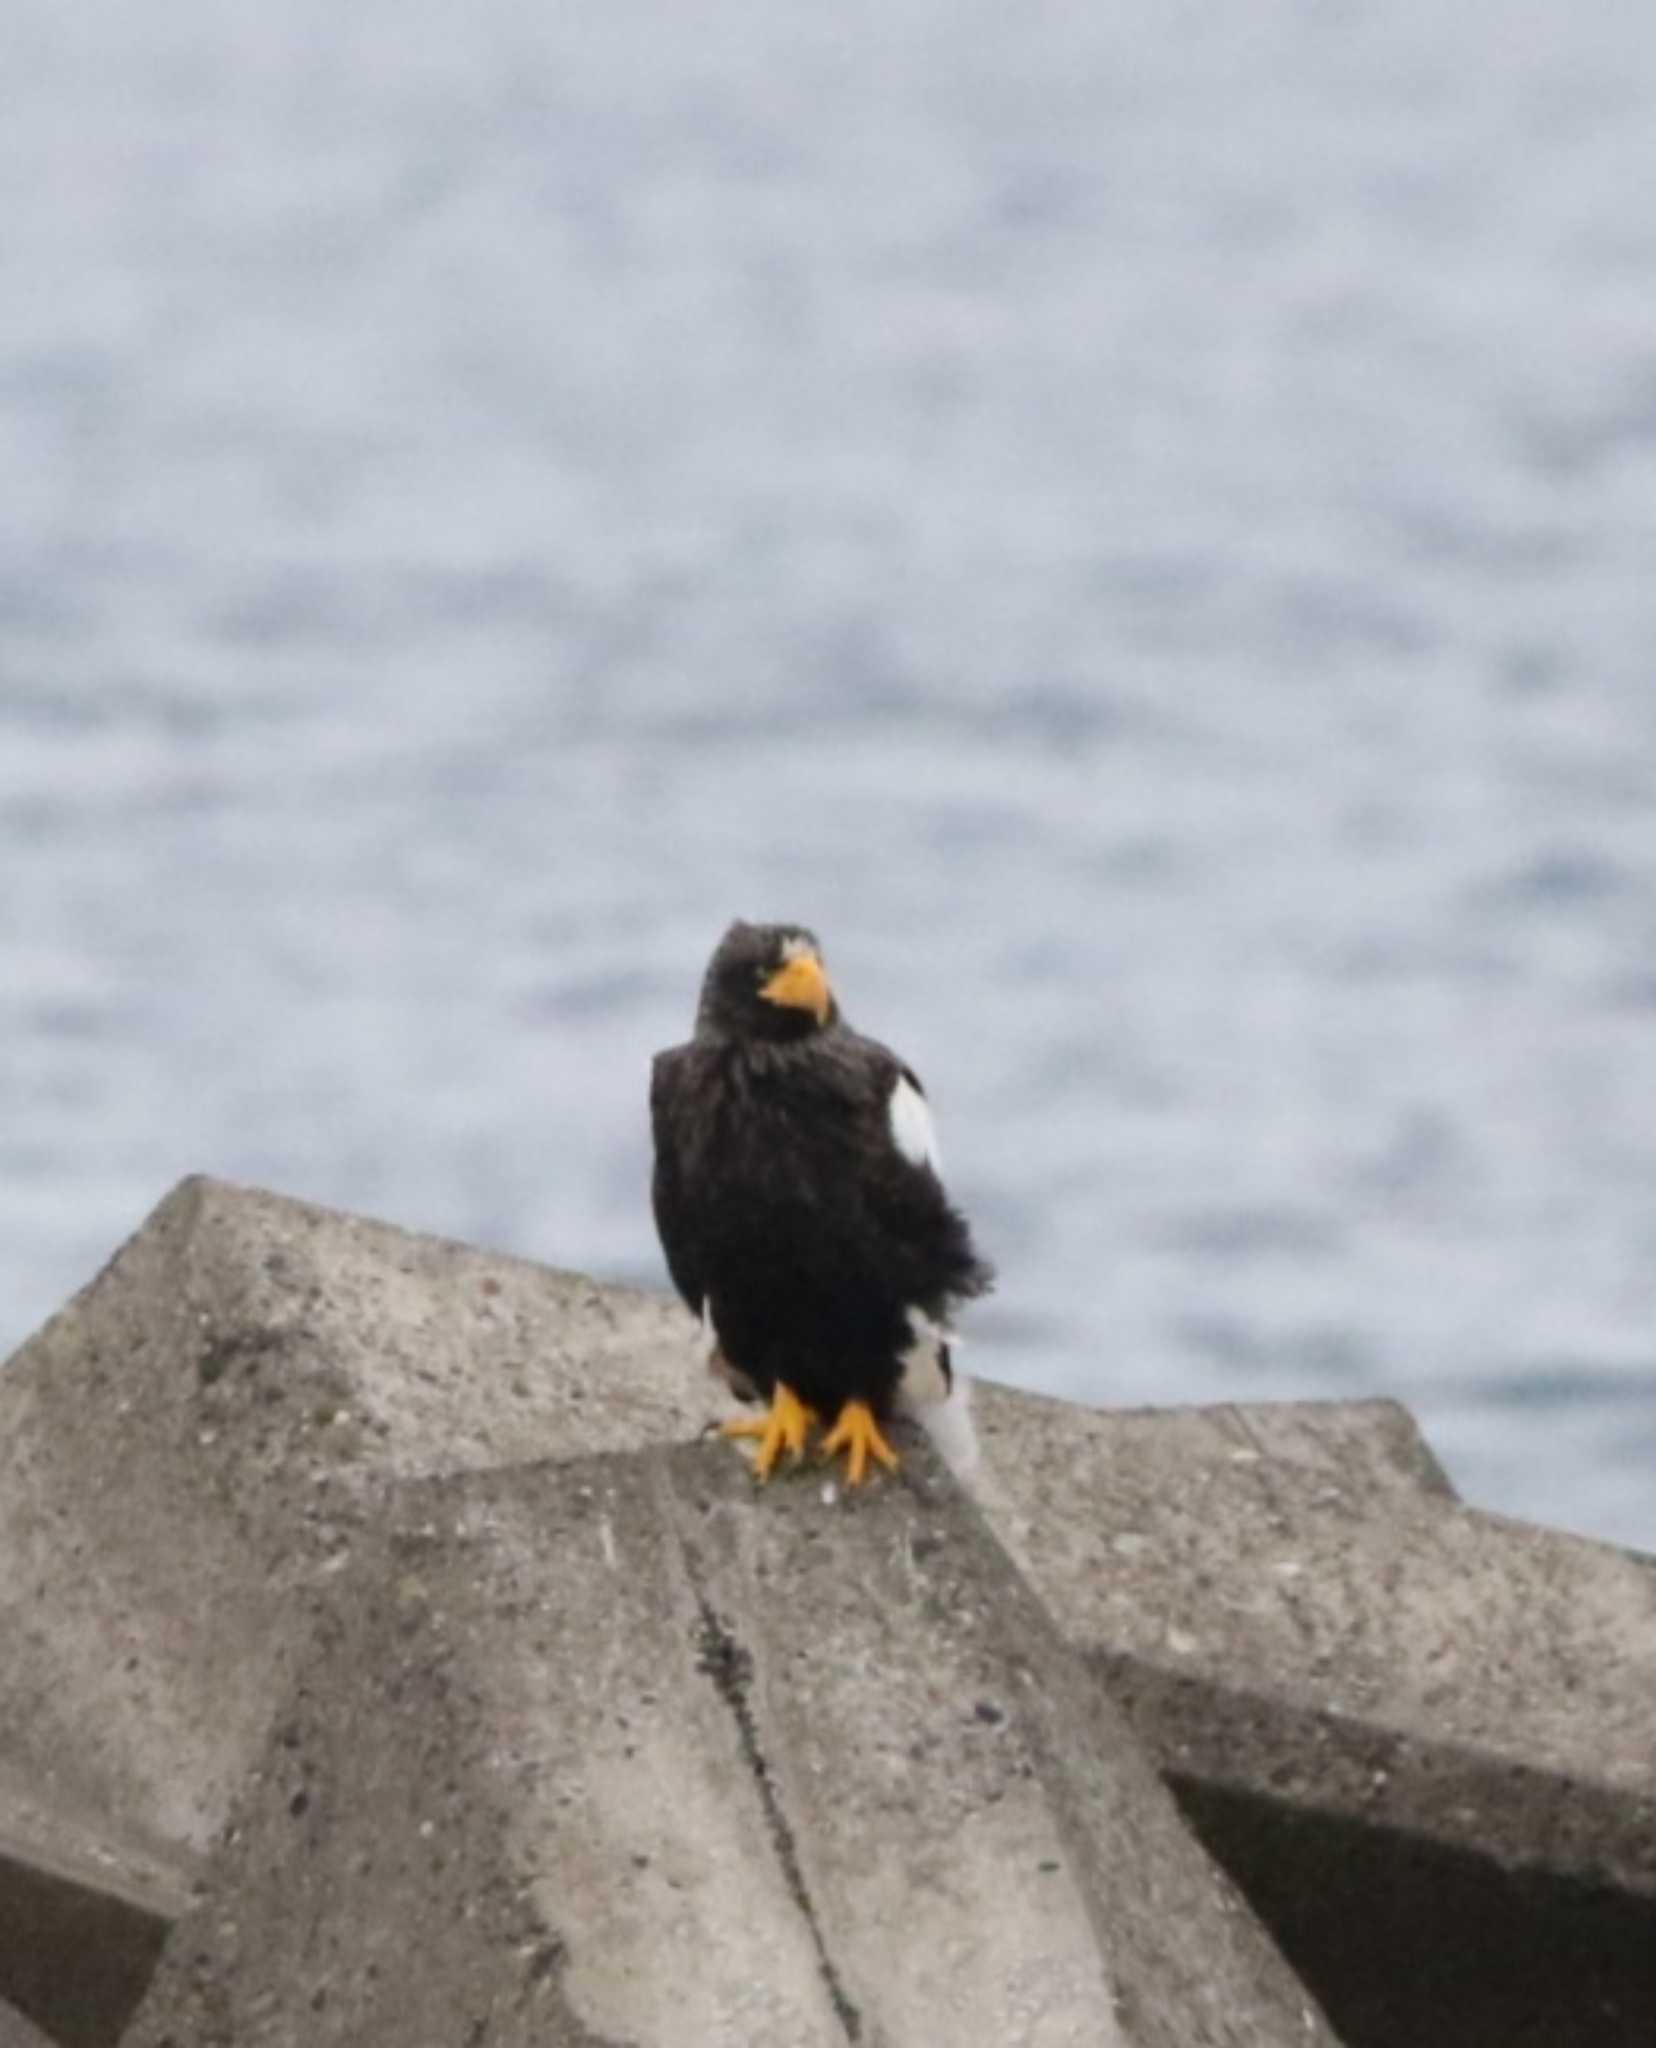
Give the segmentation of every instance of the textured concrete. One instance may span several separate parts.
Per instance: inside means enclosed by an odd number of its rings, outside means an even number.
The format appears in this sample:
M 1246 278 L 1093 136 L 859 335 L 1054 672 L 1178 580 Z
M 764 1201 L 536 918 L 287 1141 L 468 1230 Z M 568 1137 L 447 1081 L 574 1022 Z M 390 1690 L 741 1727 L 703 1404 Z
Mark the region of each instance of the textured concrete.
M 260 1193 L 195 1179 L 178 1187 L 104 1271 L 0 1373 L 0 1760 L 55 1784 L 69 1803 L 108 1813 L 126 1837 L 166 1845 L 206 1843 L 260 1742 L 291 1638 L 292 1589 L 342 1562 L 363 1516 L 389 1480 L 547 1455 L 627 1447 L 691 1434 L 707 1413 L 708 1388 L 682 1315 L 666 1302 Z
M 834 1504 L 810 1478 L 757 1495 L 722 1445 L 431 1482 L 401 1494 L 391 1524 L 325 1592 L 316 1658 L 303 1670 L 200 1908 L 173 1943 L 127 2048 L 419 2041 L 671 2048 L 860 2042 L 893 2048 L 1328 2043 L 1333 2039 L 1227 1882 L 1197 1851 L 1151 1770 L 969 1506 L 924 1451 L 901 1483 Z
M 122 1838 L 165 1850 L 206 1844 L 260 1741 L 294 1638 L 294 1591 L 348 1558 L 355 1532 L 387 1484 L 412 1477 L 678 1440 L 694 1434 L 717 1406 L 694 1329 L 675 1304 L 277 1197 L 200 1179 L 183 1182 L 93 1282 L 0 1372 L 0 1683 L 0 1762 L 44 1775 L 72 1807 L 108 1813 Z M 1072 1428 L 1069 1448 L 1094 1441 L 1107 1419 L 984 1389 L 980 1406 L 1015 1484 Z M 1332 1408 L 1320 1426 L 1283 1417 L 1276 1436 L 1298 1456 L 1331 1443 L 1380 1473 L 1423 1453 L 1396 1416 L 1346 1421 Z
M 1182 1431 L 1174 1418 L 1094 1417 L 1020 1401 L 1005 1458 L 985 1446 L 990 1475 L 1019 1500 L 994 1523 L 1071 1640 L 1107 1669 L 1166 1767 L 1339 1808 L 1511 1861 L 1656 1894 L 1656 1560 L 1494 1517 L 1399 1483 L 1378 1498 L 1372 1457 L 1349 1478 L 1345 1450 L 1327 1463 L 1265 1454 L 1256 1442 L 1261 1411 L 1234 1411 L 1233 1439 L 1209 1415 Z
M 142 1846 L 122 1842 L 103 1816 L 76 1815 L 50 1786 L 28 1785 L 0 1768 L 0 2048 L 8 2042 L 5 2013 L 29 2016 L 64 2048 L 100 2048 L 117 2040 L 150 1977 L 163 1941 L 189 1899 L 193 1866 L 180 1859 L 160 1860 Z
M 1122 1702 L 1207 1844 L 1243 1883 L 1352 2048 L 1408 2041 L 1416 2048 L 1648 2046 L 1656 2037 L 1656 1561 L 1463 1508 L 1411 1460 L 1406 1437 L 1351 1412 L 1236 1410 L 1147 1417 L 1091 1415 L 1027 1398 L 983 1405 L 985 1487 L 995 1525 L 1062 1629 Z M 1461 1937 L 1421 1967 L 1451 1922 Z
M 1574 2048 L 1649 2048 L 1642 2017 L 1656 2002 L 1656 1568 L 1648 1561 L 1461 1507 L 1406 1415 L 1385 1403 L 1112 1415 L 980 1387 L 982 1508 L 1068 1642 L 1127 1709 L 1205 1841 L 1248 1889 L 1351 2043 L 1551 2045 L 1566 2014 Z M 62 1842 L 185 1877 L 253 1766 L 308 1640 L 310 1593 L 344 1572 L 400 1484 L 532 1459 L 626 1450 L 692 1436 L 714 1405 L 695 1330 L 672 1304 L 257 1193 L 194 1180 L 177 1189 L 115 1261 L 0 1374 L 0 1761 L 65 1827 L 41 1851 L 9 1855 L 13 1897 L 63 1898 Z M 1398 1964 L 1436 1939 L 1439 1895 L 1477 1928 L 1452 1977 Z
M 1016 1536 L 1022 1523 L 1047 1518 L 1052 1505 L 1043 1476 L 1055 1461 L 1067 1472 L 1096 1465 L 1089 1492 L 1117 1466 L 1140 1465 L 1177 1488 L 1189 1474 L 1205 1475 L 1215 1468 L 1245 1474 L 1264 1466 L 1286 1464 L 1357 1500 L 1372 1501 L 1379 1510 L 1394 1492 L 1456 1499 L 1451 1483 L 1408 1410 L 1389 1400 L 1229 1404 L 1173 1409 L 1094 1409 L 988 1382 L 975 1384 L 972 1403 L 983 1455 L 974 1491 L 995 1522 Z

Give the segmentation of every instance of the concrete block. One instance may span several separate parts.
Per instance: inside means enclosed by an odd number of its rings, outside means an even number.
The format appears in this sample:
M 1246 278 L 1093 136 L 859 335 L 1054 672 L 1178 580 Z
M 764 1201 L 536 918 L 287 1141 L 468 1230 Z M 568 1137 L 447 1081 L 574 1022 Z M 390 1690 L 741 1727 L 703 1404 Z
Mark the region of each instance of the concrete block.
M 709 1394 L 680 1312 L 665 1301 L 284 1199 L 196 1178 L 180 1185 L 96 1279 L 0 1370 L 0 1757 L 75 1808 L 105 1813 L 125 1840 L 204 1846 L 261 1741 L 291 1639 L 292 1591 L 338 1566 L 386 1483 L 413 1476 L 683 1438 L 707 1415 Z
M 1120 1464 L 1145 1464 L 1177 1488 L 1185 1474 L 1215 1468 L 1245 1471 L 1282 1464 L 1315 1475 L 1321 1483 L 1380 1510 L 1393 1492 L 1456 1499 L 1452 1484 L 1407 1408 L 1387 1399 L 1230 1404 L 1137 1410 L 1092 1408 L 981 1380 L 973 1388 L 973 1405 L 984 1457 L 975 1490 L 995 1521 L 1014 1524 L 1046 1506 L 1039 1477 L 1055 1459 L 1067 1470 L 1094 1462 L 1101 1476 Z
M 1461 1508 L 1406 1416 L 1386 1403 L 1113 1415 L 980 1387 L 983 1509 L 1068 1641 L 1125 1706 L 1208 1844 L 1243 1882 L 1352 2041 L 1648 2048 L 1656 1996 L 1651 1860 L 1656 1839 L 1656 1599 L 1651 1562 Z M 309 1591 L 344 1573 L 392 1487 L 428 1476 L 637 1448 L 692 1436 L 715 1405 L 690 1321 L 671 1303 L 265 1195 L 195 1180 L 177 1189 L 103 1273 L 0 1372 L 0 1763 L 101 1852 L 189 1871 L 254 1763 L 308 1640 Z M 1399 1966 L 1439 1942 L 1443 1899 L 1477 1932 L 1448 1971 Z
M 809 1477 L 756 1493 L 725 1446 L 708 1445 L 425 1482 L 402 1490 L 346 1568 L 319 1588 L 317 1634 L 195 1911 L 170 1946 L 126 2048 L 385 2042 L 648 2048 L 854 2043 L 893 2048 L 1330 2043 L 1333 2038 L 1231 1887 L 1195 1848 L 1153 1772 L 975 1513 L 925 1451 L 916 1450 L 902 1480 L 845 1503 Z
M 1060 1627 L 1122 1703 L 1207 1842 L 1243 1882 L 1348 2042 L 1556 2047 L 1656 2041 L 1656 1560 L 1473 1511 L 1408 1476 L 1406 1443 L 1393 1460 L 1355 1413 L 1307 1429 L 1303 1410 L 1100 1416 L 1027 1401 L 985 1405 L 985 1487 L 994 1524 Z
M 42 2036 L 21 2033 L 25 2015 L 63 2048 L 106 2048 L 118 2040 L 151 1975 L 166 1934 L 189 1902 L 192 1868 L 159 1858 L 140 1845 L 121 1842 L 104 1817 L 75 1815 L 57 1798 L 43 1800 L 36 1790 L 0 1770 L 0 2047 Z
M 0 1755 L 77 1810 L 106 1813 L 122 1840 L 200 1849 L 210 1838 L 261 1739 L 294 1642 L 294 1591 L 339 1567 L 385 1486 L 411 1477 L 674 1441 L 694 1434 L 717 1406 L 691 1323 L 673 1303 L 266 1194 L 196 1178 L 181 1184 L 95 1280 L 0 1371 Z M 985 1390 L 988 1434 L 1003 1428 L 1010 1486 L 1059 1439 L 1071 1456 L 1101 1421 L 1069 1408 Z M 1337 1455 L 1386 1473 L 1423 1455 L 1398 1421 L 1341 1423 L 1333 1410 L 1324 1424 L 1276 1426 L 1297 1457 Z
M 1152 1731 L 1163 1762 L 1383 1816 L 1464 1847 L 1656 1893 L 1656 1560 L 1479 1512 L 1398 1479 L 1382 1492 L 1384 1468 L 1358 1414 L 1328 1412 L 1334 1455 L 1281 1454 L 1285 1434 L 1315 1445 L 1304 1409 L 1197 1410 L 1144 1416 L 1096 1414 L 1021 1397 L 986 1423 L 986 1512 L 1069 1638 L 1132 1694 L 1158 1696 Z

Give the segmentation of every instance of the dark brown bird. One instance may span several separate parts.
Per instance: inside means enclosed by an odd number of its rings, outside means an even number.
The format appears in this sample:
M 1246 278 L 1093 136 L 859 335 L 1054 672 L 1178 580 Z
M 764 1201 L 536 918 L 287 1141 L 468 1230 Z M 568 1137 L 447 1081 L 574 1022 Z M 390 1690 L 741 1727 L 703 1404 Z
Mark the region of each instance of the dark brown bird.
M 673 1282 L 715 1340 L 714 1361 L 734 1389 L 769 1403 L 765 1418 L 727 1422 L 725 1433 L 759 1438 L 755 1470 L 766 1479 L 785 1450 L 797 1461 L 813 1421 L 829 1424 L 822 1452 L 846 1454 L 848 1482 L 859 1485 L 870 1458 L 893 1470 L 898 1460 L 882 1428 L 896 1407 L 942 1398 L 952 1382 L 948 1319 L 959 1302 L 988 1291 L 993 1277 L 941 1183 L 929 1108 L 917 1077 L 889 1048 L 851 1029 L 839 1012 L 814 934 L 800 926 L 734 923 L 707 967 L 692 1039 L 656 1055 L 651 1088 L 656 1222 Z

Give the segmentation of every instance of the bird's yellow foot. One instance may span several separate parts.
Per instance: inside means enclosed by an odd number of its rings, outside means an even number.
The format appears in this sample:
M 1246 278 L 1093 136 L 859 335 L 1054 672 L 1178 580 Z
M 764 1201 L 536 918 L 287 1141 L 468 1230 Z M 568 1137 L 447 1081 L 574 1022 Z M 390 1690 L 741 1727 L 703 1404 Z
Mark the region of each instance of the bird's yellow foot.
M 753 1437 L 760 1440 L 754 1460 L 754 1475 L 762 1482 L 768 1479 L 782 1453 L 787 1450 L 795 1463 L 802 1459 L 808 1427 L 817 1418 L 783 1382 L 775 1383 L 770 1411 L 763 1417 L 739 1417 L 728 1420 L 721 1427 L 721 1434 L 729 1438 Z
M 889 1471 L 896 1472 L 899 1464 L 898 1456 L 882 1433 L 871 1409 L 863 1401 L 853 1400 L 844 1405 L 833 1428 L 822 1444 L 822 1454 L 830 1459 L 842 1450 L 846 1453 L 846 1483 L 853 1488 L 862 1483 L 870 1455 Z

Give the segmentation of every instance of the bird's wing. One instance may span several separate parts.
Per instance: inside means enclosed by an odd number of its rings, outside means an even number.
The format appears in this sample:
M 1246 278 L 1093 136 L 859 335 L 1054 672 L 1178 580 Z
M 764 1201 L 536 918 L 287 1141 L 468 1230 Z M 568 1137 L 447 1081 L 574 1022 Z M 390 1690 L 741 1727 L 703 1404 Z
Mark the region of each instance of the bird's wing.
M 914 1268 L 914 1301 L 939 1314 L 947 1299 L 963 1299 L 986 1292 L 992 1283 L 992 1269 L 976 1255 L 965 1219 L 949 1201 L 942 1183 L 934 1123 L 924 1089 L 914 1071 L 882 1044 L 846 1030 L 833 1051 L 849 1082 L 842 1095 L 852 1119 L 849 1153 L 864 1212 L 882 1241 Z
M 695 1206 L 685 1196 L 682 1151 L 686 1120 L 694 1111 L 687 1091 L 689 1047 L 677 1047 L 656 1055 L 652 1065 L 650 1102 L 654 1155 L 651 1197 L 657 1228 L 673 1283 L 691 1311 L 699 1317 L 704 1313 L 706 1289 L 703 1254 Z

